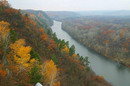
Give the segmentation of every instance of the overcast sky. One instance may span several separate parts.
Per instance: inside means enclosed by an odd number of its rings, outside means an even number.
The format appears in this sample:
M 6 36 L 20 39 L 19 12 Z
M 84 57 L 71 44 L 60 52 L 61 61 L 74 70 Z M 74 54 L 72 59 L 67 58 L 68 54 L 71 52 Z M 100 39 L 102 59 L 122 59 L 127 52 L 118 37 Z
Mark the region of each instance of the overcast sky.
M 33 9 L 40 10 L 55 11 L 80 11 L 95 10 L 130 10 L 130 0 L 8 0 L 12 7 L 19 9 Z

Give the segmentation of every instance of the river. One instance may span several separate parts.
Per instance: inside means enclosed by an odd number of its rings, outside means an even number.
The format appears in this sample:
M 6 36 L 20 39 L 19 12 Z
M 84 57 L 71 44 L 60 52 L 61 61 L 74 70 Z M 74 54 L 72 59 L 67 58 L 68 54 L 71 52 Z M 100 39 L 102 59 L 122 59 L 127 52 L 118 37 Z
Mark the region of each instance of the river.
M 69 41 L 70 46 L 73 45 L 75 45 L 76 51 L 76 53 L 78 53 L 83 56 L 87 56 L 90 58 L 88 59 L 90 63 L 89 64 L 89 65 L 91 68 L 96 74 L 104 77 L 104 79 L 111 83 L 114 86 L 130 86 L 130 69 L 124 66 L 119 64 L 119 63 L 114 62 L 108 59 L 105 58 L 107 57 L 104 57 L 98 54 L 93 51 L 88 49 L 76 41 L 64 31 L 61 28 L 62 23 L 57 21 L 54 21 L 54 25 L 51 27 L 53 32 L 55 32 L 56 33 L 58 38 L 63 39 L 67 41 Z

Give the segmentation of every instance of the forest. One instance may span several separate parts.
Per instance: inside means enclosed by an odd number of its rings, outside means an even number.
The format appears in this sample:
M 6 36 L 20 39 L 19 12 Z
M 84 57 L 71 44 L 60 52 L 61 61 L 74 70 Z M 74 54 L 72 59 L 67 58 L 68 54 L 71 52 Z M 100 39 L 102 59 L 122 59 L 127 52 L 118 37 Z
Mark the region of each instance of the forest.
M 50 27 L 51 23 L 52 25 L 52 21 L 44 12 L 38 11 L 34 11 L 18 10 L 11 7 L 9 3 L 5 0 L 4 1 L 0 1 L 0 86 L 33 86 L 38 82 L 42 83 L 42 85 L 47 86 L 111 86 L 111 84 L 107 82 L 106 81 L 102 76 L 99 76 L 94 73 L 89 66 L 88 57 L 83 57 L 78 54 L 75 53 L 75 47 L 73 46 L 69 47 L 69 43 L 64 40 L 61 40 L 57 38 L 55 33 L 53 33 Z M 122 37 L 126 37 L 123 34 Z
M 85 46 L 88 47 L 93 50 L 102 55 L 107 57 L 112 60 L 120 63 L 128 67 L 130 67 L 130 23 L 129 25 L 130 20 L 129 16 L 107 16 L 102 16 L 98 15 L 96 16 L 86 16 L 74 18 L 69 18 L 63 19 L 62 29 L 69 33 L 72 37 Z

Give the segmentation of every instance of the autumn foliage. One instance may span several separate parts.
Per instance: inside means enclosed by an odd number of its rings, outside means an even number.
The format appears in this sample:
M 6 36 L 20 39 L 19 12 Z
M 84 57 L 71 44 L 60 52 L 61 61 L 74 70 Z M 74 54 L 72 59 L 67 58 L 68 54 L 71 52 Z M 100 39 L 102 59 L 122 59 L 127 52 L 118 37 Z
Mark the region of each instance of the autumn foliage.
M 42 33 L 44 34 L 41 34 L 41 38 L 45 41 L 48 39 L 48 35 L 46 33 Z
M 25 45 L 25 41 L 23 39 L 19 39 L 19 40 L 15 42 L 15 43 L 10 45 L 10 47 L 12 51 L 12 56 L 14 57 L 14 61 L 18 64 L 23 64 L 27 63 L 30 59 L 30 54 L 29 54 L 31 50 L 31 47 L 29 46 L 26 47 Z
M 0 23 L 0 54 L 2 58 L 3 63 L 6 64 L 7 64 L 7 60 L 6 55 L 8 47 L 9 41 L 9 34 L 10 30 L 9 26 L 10 24 L 6 22 L 2 21 Z
M 1 40 L 4 39 L 9 35 L 9 30 L 10 32 L 9 26 L 10 24 L 6 22 L 2 21 L 0 23 L 0 38 Z
M 54 83 L 58 73 L 58 70 L 56 66 L 52 60 L 48 61 L 46 61 L 43 66 L 43 71 L 42 75 L 43 73 L 45 83 L 51 85 L 49 86 L 53 86 L 53 82 Z
M 7 72 L 2 68 L 4 68 L 3 64 L 0 64 L 0 77 L 4 78 L 7 74 Z
M 94 75 L 93 80 L 99 81 L 97 82 L 102 82 L 100 81 L 104 80 L 104 77 L 100 76 L 95 76 Z
M 49 42 L 48 49 L 53 50 L 57 47 L 57 45 L 54 40 L 50 40 Z
M 89 77 L 87 76 L 95 75 L 91 73 L 92 72 L 85 69 L 90 68 L 86 65 L 88 64 L 88 59 L 84 59 L 80 60 L 82 58 L 77 54 L 75 52 L 75 46 L 69 47 L 69 42 L 65 42 L 65 40 L 61 40 L 57 38 L 55 34 L 52 33 L 50 29 L 46 29 L 46 28 L 42 26 L 50 27 L 45 25 L 40 25 L 41 23 L 40 22 L 35 20 L 36 22 L 30 19 L 30 15 L 23 16 L 22 12 L 19 10 L 14 9 L 9 7 L 0 7 L 0 22 L 1 20 L 0 24 L 0 58 L 4 57 L 7 58 L 8 65 L 1 64 L 4 61 L 0 59 L 0 82 L 0 86 L 33 86 L 38 82 L 39 82 L 46 86 L 89 86 L 89 81 L 93 82 L 94 81 L 88 79 Z M 90 75 L 86 75 L 89 71 Z M 42 21 L 46 23 L 46 22 L 47 21 L 43 20 Z M 5 40 L 6 38 L 5 44 L 3 40 L 4 39 Z M 2 48 L 4 44 L 5 48 Z M 95 84 L 90 85 L 95 86 Z M 85 28 L 89 28 L 91 27 L 87 27 Z
M 69 53 L 69 49 L 67 45 L 66 44 L 62 50 L 64 52 Z

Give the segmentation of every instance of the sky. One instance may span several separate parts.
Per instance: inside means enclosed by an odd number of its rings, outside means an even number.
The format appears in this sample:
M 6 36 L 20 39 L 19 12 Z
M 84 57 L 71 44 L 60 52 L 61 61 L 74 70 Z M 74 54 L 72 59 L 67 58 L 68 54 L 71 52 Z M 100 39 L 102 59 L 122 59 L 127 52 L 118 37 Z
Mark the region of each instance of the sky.
M 19 9 L 33 9 L 37 10 L 50 11 L 84 11 L 99 10 L 130 10 L 130 0 L 8 0 L 12 7 Z

